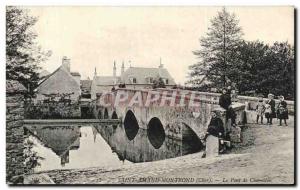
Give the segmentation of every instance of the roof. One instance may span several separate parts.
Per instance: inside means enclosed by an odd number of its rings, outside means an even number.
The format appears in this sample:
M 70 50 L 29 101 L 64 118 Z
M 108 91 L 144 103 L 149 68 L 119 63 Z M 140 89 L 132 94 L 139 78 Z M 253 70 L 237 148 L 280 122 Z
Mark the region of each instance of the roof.
M 41 81 L 39 85 L 39 86 L 47 80 L 49 79 L 47 78 L 49 78 L 53 75 L 59 70 L 61 69 L 61 65 L 60 67 L 58 67 L 55 71 L 50 74 L 49 74 L 46 76 L 45 76 L 44 80 Z
M 80 80 L 81 90 L 83 91 L 90 92 L 91 90 L 92 80 Z
M 96 84 L 99 85 L 114 85 L 114 84 L 119 82 L 120 81 L 120 77 L 106 76 L 97 76 L 96 79 Z
M 71 72 L 69 73 L 73 76 L 81 76 L 79 72 Z
M 137 84 L 146 84 L 148 83 L 146 79 L 146 78 L 150 77 L 155 79 L 156 78 L 158 77 L 168 79 L 169 81 L 169 85 L 176 85 L 174 80 L 170 74 L 167 69 L 163 68 L 152 68 L 134 67 L 130 67 L 123 73 L 121 77 L 125 82 L 126 84 L 129 83 L 130 83 L 130 77 L 135 77 L 137 80 Z
M 60 156 L 64 154 L 67 151 L 71 149 L 78 149 L 80 145 L 80 140 L 79 142 L 80 134 L 80 128 L 77 126 L 61 126 L 57 127 L 51 126 L 48 127 L 46 126 L 42 128 L 31 129 L 30 127 L 28 128 L 31 133 L 41 141 L 44 145 L 52 150 L 56 155 Z
M 59 68 L 49 75 L 41 82 L 37 88 L 38 93 L 43 94 L 48 94 L 61 92 L 60 93 L 76 92 L 79 90 L 80 92 L 80 87 L 79 85 L 71 74 L 60 66 Z
M 40 79 L 41 78 L 46 77 L 51 73 L 46 70 L 42 70 L 39 74 Z

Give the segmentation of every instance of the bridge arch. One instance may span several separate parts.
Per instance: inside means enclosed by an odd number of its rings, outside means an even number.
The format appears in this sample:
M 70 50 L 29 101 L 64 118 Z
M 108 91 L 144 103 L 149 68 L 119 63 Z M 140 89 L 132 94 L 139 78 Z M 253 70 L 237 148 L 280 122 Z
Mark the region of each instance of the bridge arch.
M 114 119 L 118 119 L 118 115 L 117 115 L 116 111 L 113 111 L 111 118 Z
M 184 151 L 188 151 L 190 153 L 196 152 L 201 150 L 205 147 L 204 146 L 201 141 L 201 140 L 197 134 L 192 127 L 191 127 L 185 123 L 182 123 L 182 143 L 183 149 Z
M 153 147 L 156 149 L 160 148 L 163 143 L 164 142 L 166 137 L 165 132 L 163 125 L 160 120 L 160 119 L 156 117 L 152 117 L 147 126 L 147 132 L 148 138 Z
M 105 108 L 104 113 L 104 119 L 108 119 L 109 117 L 108 111 L 107 108 Z
M 101 110 L 98 110 L 98 119 L 103 119 L 103 115 Z
M 131 110 L 128 110 L 126 113 L 124 120 L 124 126 L 125 132 L 127 137 L 130 141 L 134 139 L 137 134 L 139 130 L 139 125 L 137 120 L 134 114 Z

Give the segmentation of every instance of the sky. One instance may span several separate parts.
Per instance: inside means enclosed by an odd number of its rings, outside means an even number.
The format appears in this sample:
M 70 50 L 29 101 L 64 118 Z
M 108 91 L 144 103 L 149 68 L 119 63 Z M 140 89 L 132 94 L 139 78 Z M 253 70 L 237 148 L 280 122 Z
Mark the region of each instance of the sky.
M 113 62 L 115 61 L 117 65 L 117 74 L 120 74 L 120 68 L 123 60 L 125 64 L 125 69 L 130 66 L 137 67 L 158 67 L 161 61 L 168 70 L 178 84 L 183 84 L 188 79 L 189 65 L 195 64 L 198 61 L 191 51 L 198 50 L 200 46 L 199 39 L 205 36 L 210 25 L 210 21 L 222 7 L 142 7 L 78 7 L 48 6 L 40 7 L 25 7 L 30 10 L 30 14 L 39 18 L 34 28 L 38 35 L 37 41 L 43 49 L 52 51 L 52 56 L 45 62 L 40 65 L 50 73 L 60 66 L 62 57 L 67 55 L 71 60 L 71 71 L 76 71 L 80 73 L 82 79 L 93 78 L 95 68 L 97 68 L 97 74 L 104 76 L 112 75 L 113 71 Z M 228 11 L 236 14 L 244 34 L 243 39 L 253 41 L 258 40 L 270 44 L 276 41 L 287 41 L 294 45 L 294 7 L 245 7 L 226 7 Z

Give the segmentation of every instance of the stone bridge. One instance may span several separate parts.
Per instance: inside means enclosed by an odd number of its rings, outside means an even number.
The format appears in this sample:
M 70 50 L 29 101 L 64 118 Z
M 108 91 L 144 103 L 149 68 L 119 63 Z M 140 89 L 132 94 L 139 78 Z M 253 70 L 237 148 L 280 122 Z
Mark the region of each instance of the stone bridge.
M 94 112 L 97 119 L 121 119 L 128 137 L 130 140 L 134 138 L 139 128 L 147 129 L 149 138 L 152 136 L 167 136 L 171 138 L 183 140 L 182 139 L 192 136 L 196 136 L 199 138 L 204 135 L 211 117 L 211 110 L 217 110 L 217 115 L 222 119 L 226 132 L 231 131 L 231 125 L 225 120 L 225 110 L 218 105 L 218 97 L 207 95 L 201 92 L 173 89 L 138 90 L 128 89 L 118 89 L 114 91 L 97 94 L 97 98 L 95 103 Z M 243 123 L 245 105 L 240 103 L 234 103 L 233 107 L 237 114 L 237 122 L 241 124 Z

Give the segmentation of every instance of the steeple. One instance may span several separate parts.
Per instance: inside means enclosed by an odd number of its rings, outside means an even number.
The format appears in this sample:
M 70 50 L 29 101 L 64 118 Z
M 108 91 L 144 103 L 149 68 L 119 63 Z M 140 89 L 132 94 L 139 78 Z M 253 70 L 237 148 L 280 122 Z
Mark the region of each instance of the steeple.
M 122 75 L 123 74 L 125 70 L 124 61 L 122 61 L 121 74 Z
M 96 68 L 95 66 L 94 77 L 98 76 L 97 75 L 97 73 Z
M 116 77 L 116 62 L 114 60 L 113 73 L 113 77 Z

